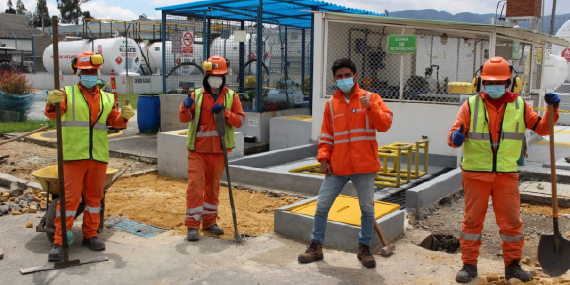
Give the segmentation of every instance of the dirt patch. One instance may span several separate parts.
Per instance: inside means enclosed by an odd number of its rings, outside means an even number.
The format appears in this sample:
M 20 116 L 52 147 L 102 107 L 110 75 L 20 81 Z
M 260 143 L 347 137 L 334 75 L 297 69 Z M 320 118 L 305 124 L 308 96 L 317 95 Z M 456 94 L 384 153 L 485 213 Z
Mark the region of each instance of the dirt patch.
M 34 171 L 49 166 L 57 164 L 57 150 L 53 148 L 41 146 L 35 144 L 24 142 L 11 142 L 0 147 L 0 156 L 9 155 L 11 156 L 3 160 L 3 163 L 0 164 L 0 173 L 6 173 L 28 181 L 38 181 L 30 174 Z M 129 167 L 125 174 L 146 170 L 154 169 L 155 165 L 143 163 L 127 159 L 115 158 L 110 158 L 108 167 L 119 169 Z
M 548 216 L 552 216 L 552 206 L 548 205 L 535 205 L 526 203 L 522 203 L 524 204 L 521 204 L 521 209 L 524 214 L 528 214 L 533 215 L 540 214 Z M 559 207 L 557 211 L 561 214 L 570 214 L 570 208 L 563 208 Z
M 106 195 L 106 216 L 121 215 L 126 216 L 131 220 L 170 230 L 175 230 L 177 234 L 186 234 L 186 227 L 184 221 L 186 210 L 186 196 L 187 180 L 181 179 L 175 179 L 155 174 L 148 174 L 143 176 L 120 179 L 109 189 Z M 294 203 L 302 199 L 285 195 L 278 197 L 249 190 L 233 190 L 239 233 L 257 236 L 273 231 L 274 220 L 273 211 L 277 208 Z M 220 237 L 224 239 L 234 238 L 233 223 L 227 187 L 221 187 L 219 196 L 220 204 L 218 209 L 219 213 L 217 223 L 226 232 Z M 209 235 L 202 230 L 202 234 Z

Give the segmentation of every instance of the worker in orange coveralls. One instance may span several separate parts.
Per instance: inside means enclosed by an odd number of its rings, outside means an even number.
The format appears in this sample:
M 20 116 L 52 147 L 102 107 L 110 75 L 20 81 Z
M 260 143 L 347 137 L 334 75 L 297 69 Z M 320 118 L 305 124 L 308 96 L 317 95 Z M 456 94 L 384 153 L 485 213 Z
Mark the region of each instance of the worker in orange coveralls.
M 492 57 L 482 66 L 480 79 L 485 89 L 483 93 L 471 97 L 461 106 L 454 124 L 448 136 L 448 144 L 456 149 L 464 144 L 462 164 L 463 186 L 465 194 L 465 211 L 460 238 L 463 267 L 456 275 L 456 282 L 467 283 L 477 276 L 477 261 L 484 221 L 490 195 L 503 244 L 502 248 L 504 259 L 506 279 L 516 278 L 526 282 L 534 276 L 529 272 L 522 269 L 518 262 L 521 260 L 524 241 L 520 211 L 519 179 L 517 161 L 521 154 L 525 130 L 529 128 L 540 135 L 549 135 L 548 120 L 540 117 L 527 102 L 517 95 L 505 90 L 511 85 L 512 67 L 503 57 Z M 549 93 L 545 94 L 545 102 L 553 105 L 555 122 L 560 116 L 558 110 L 560 99 L 557 94 Z M 464 125 L 464 132 L 460 131 L 460 125 Z
M 234 129 L 242 126 L 245 120 L 245 116 L 237 93 L 225 87 L 226 79 L 225 75 L 228 71 L 228 63 L 223 57 L 214 55 L 202 64 L 206 74 L 203 80 L 203 88 L 197 89 L 184 100 L 179 109 L 179 120 L 184 123 L 189 122 L 187 145 L 188 153 L 188 176 L 187 199 L 187 212 L 185 218 L 185 224 L 188 228 L 187 241 L 199 241 L 199 228 L 202 223 L 202 229 L 216 235 L 221 235 L 225 231 L 216 224 L 218 214 L 220 178 L 225 169 L 225 165 L 221 141 L 218 135 L 214 115 L 223 111 L 226 125 L 225 145 L 229 153 L 235 146 L 235 134 Z
M 72 60 L 71 68 L 80 78 L 80 82 L 73 86 L 65 86 L 65 93 L 58 90 L 49 92 L 44 113 L 49 119 L 56 119 L 55 104 L 61 104 L 62 122 L 63 163 L 65 184 L 66 228 L 71 230 L 83 191 L 85 204 L 82 229 L 83 233 L 82 245 L 86 246 L 95 251 L 105 250 L 105 244 L 97 238 L 97 231 L 100 221 L 101 201 L 104 195 L 103 190 L 105 182 L 107 166 L 109 159 L 109 148 L 106 125 L 108 124 L 116 128 L 126 128 L 128 120 L 135 114 L 130 105 L 124 105 L 121 112 L 113 108 L 114 98 L 112 94 L 101 91 L 97 85 L 98 75 L 98 69 L 102 69 L 103 57 L 90 51 L 84 51 Z M 61 228 L 60 205 L 58 200 L 56 215 L 54 222 L 56 228 L 55 233 L 53 247 L 48 256 L 48 261 L 63 261 L 63 254 Z

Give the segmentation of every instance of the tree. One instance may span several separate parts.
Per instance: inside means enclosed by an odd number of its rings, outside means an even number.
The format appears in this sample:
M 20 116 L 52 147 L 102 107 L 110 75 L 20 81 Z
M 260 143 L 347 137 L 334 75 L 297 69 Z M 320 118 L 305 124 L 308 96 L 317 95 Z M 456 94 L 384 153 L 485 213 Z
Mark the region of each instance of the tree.
M 66 23 L 79 24 L 79 18 L 82 17 L 82 11 L 80 6 L 90 1 L 91 0 L 58 0 L 58 7 L 60 11 L 61 15 L 61 22 Z
M 16 14 L 17 14 L 21 15 L 26 14 L 27 11 L 22 1 L 21 0 L 17 0 L 16 7 Z
M 6 13 L 16 14 L 16 10 L 13 8 L 13 4 L 11 0 L 8 0 L 7 5 L 8 8 L 5 10 L 5 14 Z
M 37 5 L 35 11 L 33 15 L 33 26 L 36 27 L 42 27 L 42 31 L 45 26 L 51 26 L 52 23 L 51 20 L 47 6 L 46 0 L 38 0 Z
M 90 11 L 83 11 L 82 14 L 82 19 L 91 18 L 92 18 L 91 13 L 90 15 Z

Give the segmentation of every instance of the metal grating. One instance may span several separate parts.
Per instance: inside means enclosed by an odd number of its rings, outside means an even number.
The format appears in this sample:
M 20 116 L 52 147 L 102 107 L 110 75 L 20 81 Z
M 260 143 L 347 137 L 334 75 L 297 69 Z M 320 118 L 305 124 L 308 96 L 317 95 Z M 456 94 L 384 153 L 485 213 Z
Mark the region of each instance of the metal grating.
M 139 236 L 148 238 L 169 231 L 164 229 L 148 225 L 134 221 L 126 220 L 120 220 L 115 222 L 109 223 L 112 228 L 128 232 Z

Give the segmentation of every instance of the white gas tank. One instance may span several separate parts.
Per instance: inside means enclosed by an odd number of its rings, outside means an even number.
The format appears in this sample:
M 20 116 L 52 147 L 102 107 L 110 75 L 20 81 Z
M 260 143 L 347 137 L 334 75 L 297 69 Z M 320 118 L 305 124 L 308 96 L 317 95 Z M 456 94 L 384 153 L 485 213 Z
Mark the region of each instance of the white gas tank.
M 554 55 L 546 55 L 544 64 L 543 89 L 554 89 L 561 85 L 565 81 L 568 76 L 569 69 L 567 61 L 562 57 Z
M 74 75 L 70 67 L 71 61 L 74 58 L 80 53 L 85 50 L 91 50 L 91 44 L 86 40 L 80 40 L 82 41 L 59 42 L 58 46 L 59 50 L 59 68 L 60 72 L 64 75 Z M 47 47 L 44 51 L 43 56 L 43 63 L 48 73 L 53 74 L 54 70 L 53 51 L 53 44 Z

